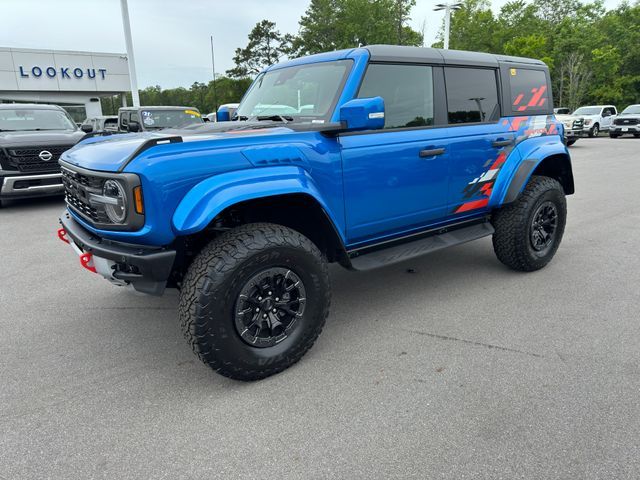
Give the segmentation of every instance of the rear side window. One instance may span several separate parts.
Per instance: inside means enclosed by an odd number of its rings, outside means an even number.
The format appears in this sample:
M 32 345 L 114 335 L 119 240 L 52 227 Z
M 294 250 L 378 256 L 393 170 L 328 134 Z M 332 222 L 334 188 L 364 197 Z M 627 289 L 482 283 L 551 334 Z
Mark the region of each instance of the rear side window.
M 547 112 L 549 105 L 549 91 L 546 76 L 544 71 L 518 68 L 511 68 L 509 71 L 510 87 L 512 110 L 515 112 Z
M 445 71 L 446 92 L 448 111 L 448 124 L 457 124 L 487 122 L 498 121 L 500 114 L 496 71 L 491 69 L 447 67 Z
M 433 124 L 433 85 L 432 68 L 428 66 L 413 65 L 370 64 L 365 75 L 357 98 L 383 97 L 385 104 L 385 129 L 395 128 L 429 126 Z

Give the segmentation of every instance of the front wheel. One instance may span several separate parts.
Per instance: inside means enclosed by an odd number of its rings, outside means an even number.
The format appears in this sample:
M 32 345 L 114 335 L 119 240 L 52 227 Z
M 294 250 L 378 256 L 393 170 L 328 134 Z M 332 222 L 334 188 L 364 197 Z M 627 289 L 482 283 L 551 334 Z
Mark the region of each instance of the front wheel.
M 597 137 L 599 134 L 600 133 L 599 124 L 596 123 L 589 132 L 589 137 L 594 138 L 592 137 Z
M 614 139 L 619 137 L 621 135 L 613 133 L 610 132 L 609 135 L 609 137 Z
M 578 139 L 569 139 L 571 140 L 567 140 L 567 146 L 571 146 L 575 144 L 577 140 Z
M 244 381 L 258 380 L 279 372 L 294 364 L 310 349 L 324 326 L 330 303 L 330 287 L 327 263 L 318 248 L 307 238 L 298 232 L 279 225 L 261 223 L 244 225 L 226 232 L 208 244 L 196 257 L 187 272 L 180 292 L 179 313 L 183 333 L 195 353 L 203 362 L 222 375 Z
M 559 182 L 551 178 L 542 176 L 533 176 L 518 199 L 513 203 L 504 207 L 496 212 L 491 220 L 495 230 L 493 241 L 494 251 L 501 262 L 514 270 L 525 271 L 534 271 L 542 268 L 551 261 L 557 250 L 562 238 L 566 221 L 566 201 L 564 192 Z

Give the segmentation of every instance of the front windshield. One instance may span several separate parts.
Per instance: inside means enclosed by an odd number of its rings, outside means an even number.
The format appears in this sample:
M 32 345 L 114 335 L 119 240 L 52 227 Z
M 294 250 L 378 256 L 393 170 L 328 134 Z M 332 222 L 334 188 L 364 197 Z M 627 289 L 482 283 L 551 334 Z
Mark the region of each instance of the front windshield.
M 200 113 L 195 110 L 188 109 L 184 110 L 175 110 L 177 109 L 163 110 L 155 109 L 153 110 L 144 110 L 141 112 L 143 125 L 146 130 L 169 128 L 175 128 L 184 127 L 196 123 L 203 123 Z
M 0 131 L 29 131 L 52 130 L 70 130 L 75 131 L 76 127 L 66 113 L 58 110 L 44 109 L 27 109 L 18 108 L 14 109 L 0 109 Z
M 622 114 L 640 114 L 640 105 L 633 105 L 629 106 L 623 110 Z
M 573 115 L 596 115 L 600 114 L 601 108 L 599 107 L 582 107 L 577 109 L 577 110 L 573 112 Z
M 341 86 L 352 64 L 350 60 L 327 62 L 287 67 L 266 72 L 258 77 L 243 100 L 236 113 L 238 119 L 249 119 L 274 116 L 296 121 L 308 121 L 323 122 L 327 120 L 341 90 Z

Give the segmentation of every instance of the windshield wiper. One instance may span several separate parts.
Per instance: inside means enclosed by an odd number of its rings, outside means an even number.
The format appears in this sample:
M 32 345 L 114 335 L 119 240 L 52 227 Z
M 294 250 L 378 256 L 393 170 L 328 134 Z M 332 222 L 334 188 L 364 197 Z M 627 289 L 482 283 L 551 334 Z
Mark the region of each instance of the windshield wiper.
M 280 115 L 274 114 L 276 115 L 270 115 L 258 116 L 255 118 L 259 121 L 269 120 L 276 121 L 280 121 L 286 124 L 293 121 L 293 117 Z

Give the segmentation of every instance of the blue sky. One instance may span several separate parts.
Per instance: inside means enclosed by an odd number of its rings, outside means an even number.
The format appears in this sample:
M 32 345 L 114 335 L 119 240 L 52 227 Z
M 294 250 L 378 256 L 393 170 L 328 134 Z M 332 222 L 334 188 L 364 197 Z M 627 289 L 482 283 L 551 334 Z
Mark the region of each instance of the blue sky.
M 210 35 L 214 35 L 217 73 L 222 73 L 232 66 L 232 59 L 235 48 L 246 45 L 247 35 L 256 22 L 266 18 L 275 21 L 281 32 L 296 33 L 299 19 L 310 3 L 306 0 L 129 0 L 129 5 L 136 62 L 140 87 L 158 84 L 165 88 L 190 85 L 195 81 L 208 82 L 211 78 Z M 80 50 L 121 53 L 125 51 L 120 12 L 120 0 L 0 0 L 0 47 L 44 48 L 68 50 Z M 436 0 L 418 0 L 412 12 L 412 26 L 419 31 L 426 20 L 426 44 L 431 45 L 442 22 L 442 12 L 432 12 Z M 496 11 L 507 0 L 493 0 L 492 5 Z M 615 7 L 620 2 L 616 0 L 605 0 L 607 8 Z

